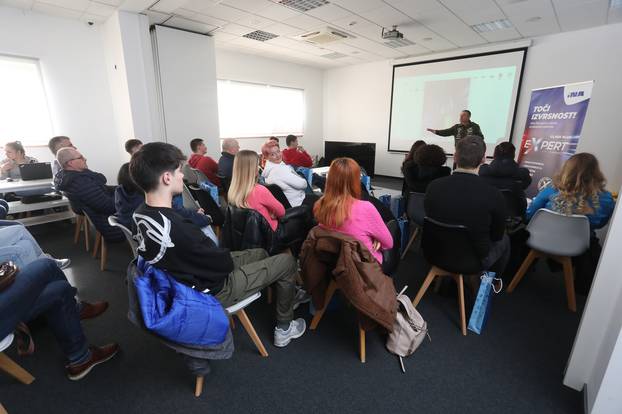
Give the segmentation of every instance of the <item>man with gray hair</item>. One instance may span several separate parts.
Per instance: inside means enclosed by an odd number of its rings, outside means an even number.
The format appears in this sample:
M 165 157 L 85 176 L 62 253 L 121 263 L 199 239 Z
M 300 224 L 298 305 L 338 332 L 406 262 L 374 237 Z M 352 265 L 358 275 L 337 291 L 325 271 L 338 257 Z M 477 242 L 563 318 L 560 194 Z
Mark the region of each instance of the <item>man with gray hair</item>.
M 233 170 L 233 164 L 235 155 L 238 153 L 240 148 L 237 140 L 232 138 L 225 138 L 222 143 L 222 155 L 218 163 L 218 174 L 221 178 L 222 182 L 222 186 L 226 194 L 229 188 L 231 181 Z
M 59 149 L 67 147 L 74 148 L 76 147 L 72 143 L 70 138 L 66 136 L 55 136 L 49 140 L 48 147 L 55 157 Z M 53 176 L 55 176 L 62 168 L 58 161 L 55 158 L 52 167 Z
M 54 183 L 57 190 L 64 192 L 71 202 L 73 208 L 88 215 L 96 229 L 100 232 L 107 242 L 115 242 L 124 240 L 124 235 L 117 227 L 113 227 L 108 224 L 108 217 L 116 212 L 114 200 L 114 188 L 106 186 L 106 177 L 102 174 L 89 170 L 86 159 L 79 151 L 72 147 L 66 147 L 58 150 L 56 158 L 62 169 L 54 176 Z

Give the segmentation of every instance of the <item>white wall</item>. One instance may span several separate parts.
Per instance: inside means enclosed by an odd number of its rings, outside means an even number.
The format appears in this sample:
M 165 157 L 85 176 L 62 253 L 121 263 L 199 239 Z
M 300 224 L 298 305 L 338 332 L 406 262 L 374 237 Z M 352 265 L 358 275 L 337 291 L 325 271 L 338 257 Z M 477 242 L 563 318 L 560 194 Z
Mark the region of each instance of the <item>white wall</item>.
M 305 93 L 305 133 L 300 142 L 311 155 L 322 154 L 324 146 L 323 131 L 323 102 L 322 98 L 323 92 L 323 70 L 297 64 L 269 59 L 254 55 L 243 54 L 216 49 L 216 70 L 218 79 L 224 79 L 268 84 L 280 86 L 304 89 Z M 240 139 L 241 148 L 246 149 L 259 150 L 261 146 L 267 137 L 254 139 Z M 285 145 L 284 139 L 282 139 L 281 146 Z
M 83 22 L 53 17 L 6 7 L 0 7 L 0 53 L 41 59 L 40 64 L 51 113 L 54 134 L 71 136 L 73 142 L 87 157 L 90 168 L 104 173 L 110 181 L 115 182 L 119 165 L 110 161 L 118 158 L 118 138 L 114 123 L 113 109 L 106 69 L 101 26 L 89 26 Z M 27 148 L 28 153 L 45 162 L 53 158 L 47 147 Z M 45 137 L 46 142 L 51 137 Z
M 593 79 L 596 81 L 578 150 L 593 152 L 599 159 L 612 188 L 617 189 L 622 183 L 622 140 L 619 133 L 618 120 L 619 97 L 622 90 L 622 78 L 618 75 L 622 64 L 620 41 L 622 36 L 622 23 L 596 28 L 535 38 L 528 52 L 515 125 L 513 142 L 518 146 L 524 128 L 531 89 Z M 392 66 L 393 61 L 386 60 L 378 62 L 328 70 L 324 77 L 324 137 L 329 140 L 377 142 L 376 173 L 385 175 L 400 176 L 399 167 L 404 154 L 387 153 Z M 419 57 L 415 60 L 426 60 L 437 56 Z M 468 50 L 460 53 L 468 55 Z

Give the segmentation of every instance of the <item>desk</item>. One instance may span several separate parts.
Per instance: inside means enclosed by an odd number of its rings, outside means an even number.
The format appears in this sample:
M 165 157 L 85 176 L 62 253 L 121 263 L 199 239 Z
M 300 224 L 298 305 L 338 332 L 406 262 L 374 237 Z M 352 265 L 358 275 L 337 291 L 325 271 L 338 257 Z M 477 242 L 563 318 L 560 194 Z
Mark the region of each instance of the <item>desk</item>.
M 18 219 L 14 220 L 26 226 L 29 226 L 70 219 L 74 219 L 75 215 L 69 207 L 69 200 L 64 197 L 62 199 L 30 204 L 24 204 L 20 201 L 9 202 L 9 214 L 20 213 L 38 210 L 42 210 L 60 207 L 67 207 L 66 211 L 57 212 Z
M 10 182 L 6 180 L 0 180 L 0 193 L 16 192 L 34 190 L 43 190 L 48 188 L 53 187 L 53 183 L 51 179 L 43 179 L 39 180 L 31 180 L 25 181 L 21 180 L 17 180 Z

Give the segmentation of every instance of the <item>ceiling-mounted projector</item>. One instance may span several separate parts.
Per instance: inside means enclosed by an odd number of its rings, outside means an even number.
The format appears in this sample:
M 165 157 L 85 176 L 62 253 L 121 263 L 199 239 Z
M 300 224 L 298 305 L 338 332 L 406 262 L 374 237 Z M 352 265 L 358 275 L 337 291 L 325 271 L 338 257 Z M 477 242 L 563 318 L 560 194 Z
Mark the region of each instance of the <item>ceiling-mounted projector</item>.
M 397 26 L 395 25 L 394 27 L 393 25 L 391 30 L 385 30 L 384 26 L 382 29 L 382 33 L 381 35 L 383 40 L 390 40 L 401 39 L 405 36 L 402 33 L 397 30 Z

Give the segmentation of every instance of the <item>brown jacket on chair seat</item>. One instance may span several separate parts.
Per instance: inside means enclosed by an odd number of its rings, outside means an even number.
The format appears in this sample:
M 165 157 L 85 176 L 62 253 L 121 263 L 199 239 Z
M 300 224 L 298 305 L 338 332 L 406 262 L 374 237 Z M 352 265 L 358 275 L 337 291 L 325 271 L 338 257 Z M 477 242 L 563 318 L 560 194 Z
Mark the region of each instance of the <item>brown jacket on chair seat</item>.
M 313 303 L 316 309 L 321 309 L 324 305 L 325 294 L 331 277 L 334 278 L 339 288 L 360 314 L 367 317 L 360 319 L 364 330 L 368 330 L 374 327 L 374 321 L 389 331 L 392 331 L 397 309 L 396 291 L 392 280 L 382 272 L 381 266 L 361 242 L 349 236 L 316 226 L 310 232 L 303 245 L 300 257 L 302 276 L 306 290 L 312 295 Z

